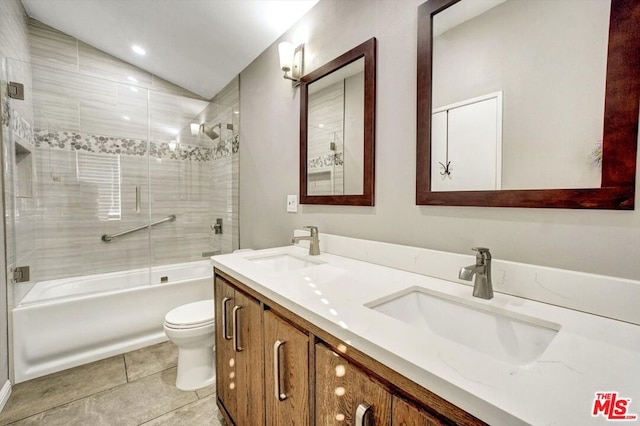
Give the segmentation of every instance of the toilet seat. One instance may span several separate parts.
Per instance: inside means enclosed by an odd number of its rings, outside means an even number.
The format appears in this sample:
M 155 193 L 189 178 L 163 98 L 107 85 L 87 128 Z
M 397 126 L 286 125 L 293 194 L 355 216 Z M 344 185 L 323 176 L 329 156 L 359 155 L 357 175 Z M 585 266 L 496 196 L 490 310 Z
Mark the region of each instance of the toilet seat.
M 164 324 L 166 327 L 174 329 L 190 329 L 208 326 L 214 324 L 214 305 L 213 300 L 209 299 L 183 305 L 173 309 L 166 314 Z

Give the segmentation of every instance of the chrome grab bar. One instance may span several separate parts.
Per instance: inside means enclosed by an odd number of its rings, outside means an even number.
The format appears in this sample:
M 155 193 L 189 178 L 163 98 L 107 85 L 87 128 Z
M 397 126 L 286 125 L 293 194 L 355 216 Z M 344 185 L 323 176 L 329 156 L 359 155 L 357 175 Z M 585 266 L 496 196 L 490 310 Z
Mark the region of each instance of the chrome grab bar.
M 170 215 L 160 220 L 147 225 L 144 225 L 133 228 L 117 233 L 109 235 L 106 234 L 102 235 L 101 240 L 104 242 L 110 242 L 115 239 L 134 232 L 145 229 L 150 228 L 159 224 L 167 222 L 172 222 L 176 220 L 176 215 Z

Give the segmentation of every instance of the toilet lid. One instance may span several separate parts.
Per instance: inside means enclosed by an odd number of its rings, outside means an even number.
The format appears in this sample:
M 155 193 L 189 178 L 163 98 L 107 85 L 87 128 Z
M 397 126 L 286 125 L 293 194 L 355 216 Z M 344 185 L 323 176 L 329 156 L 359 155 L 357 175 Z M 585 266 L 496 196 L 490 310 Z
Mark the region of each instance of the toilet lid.
M 191 327 L 196 327 L 208 324 L 214 322 L 214 303 L 212 299 L 208 299 L 183 305 L 175 308 L 166 314 L 165 319 L 165 323 L 171 326 L 180 327 L 190 326 Z

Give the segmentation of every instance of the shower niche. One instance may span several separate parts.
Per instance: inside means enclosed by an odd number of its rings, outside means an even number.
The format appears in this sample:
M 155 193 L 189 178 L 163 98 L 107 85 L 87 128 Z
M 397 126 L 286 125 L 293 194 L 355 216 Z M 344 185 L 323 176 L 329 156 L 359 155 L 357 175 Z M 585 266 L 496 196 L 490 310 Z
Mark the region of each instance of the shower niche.
M 34 178 L 33 157 L 31 149 L 24 145 L 16 141 L 14 145 L 15 153 L 15 163 L 16 197 L 21 198 L 33 198 L 33 184 Z

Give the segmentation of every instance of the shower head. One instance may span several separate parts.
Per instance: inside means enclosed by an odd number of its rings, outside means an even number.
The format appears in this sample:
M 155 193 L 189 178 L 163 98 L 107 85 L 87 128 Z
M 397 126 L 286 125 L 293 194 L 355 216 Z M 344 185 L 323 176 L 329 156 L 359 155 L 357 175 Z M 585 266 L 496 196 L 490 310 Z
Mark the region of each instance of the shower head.
M 203 133 L 211 139 L 214 140 L 219 137 L 219 134 L 213 129 L 218 128 L 221 126 L 219 124 L 210 127 L 203 123 L 200 127 L 201 132 Z

